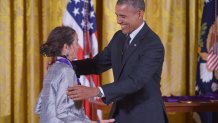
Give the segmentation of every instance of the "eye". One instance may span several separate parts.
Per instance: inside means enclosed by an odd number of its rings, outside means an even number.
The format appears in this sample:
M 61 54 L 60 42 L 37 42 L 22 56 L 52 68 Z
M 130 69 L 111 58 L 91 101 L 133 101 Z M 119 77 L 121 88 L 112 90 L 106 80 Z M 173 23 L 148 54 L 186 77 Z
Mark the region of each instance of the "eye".
M 117 19 L 125 19 L 127 17 L 124 15 L 117 15 Z
M 125 18 L 127 17 L 123 15 L 119 16 L 124 19 Z

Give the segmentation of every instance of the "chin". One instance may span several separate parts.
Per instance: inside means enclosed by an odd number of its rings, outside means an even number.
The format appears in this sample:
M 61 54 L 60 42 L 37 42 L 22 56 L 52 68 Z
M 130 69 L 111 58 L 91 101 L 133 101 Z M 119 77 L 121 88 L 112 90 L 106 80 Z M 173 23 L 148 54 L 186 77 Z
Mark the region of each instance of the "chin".
M 77 60 L 77 57 L 73 57 L 71 61 L 76 60 Z
M 127 34 L 128 32 L 124 30 L 122 30 L 122 31 L 123 34 Z

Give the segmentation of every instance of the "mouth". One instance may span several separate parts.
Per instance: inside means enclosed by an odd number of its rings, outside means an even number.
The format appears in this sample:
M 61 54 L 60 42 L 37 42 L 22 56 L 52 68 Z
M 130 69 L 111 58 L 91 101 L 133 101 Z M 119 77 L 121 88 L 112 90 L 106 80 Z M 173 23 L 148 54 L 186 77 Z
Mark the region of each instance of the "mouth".
M 129 25 L 127 24 L 123 25 L 121 25 L 121 29 L 124 34 L 125 34 L 129 33 L 130 29 Z
M 127 25 L 121 25 L 121 29 L 124 30 L 127 28 Z

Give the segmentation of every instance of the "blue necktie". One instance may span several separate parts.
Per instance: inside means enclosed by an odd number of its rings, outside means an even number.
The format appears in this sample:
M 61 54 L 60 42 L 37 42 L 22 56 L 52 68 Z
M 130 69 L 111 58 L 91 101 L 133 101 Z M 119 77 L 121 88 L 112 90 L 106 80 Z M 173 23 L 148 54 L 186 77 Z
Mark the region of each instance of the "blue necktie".
M 125 52 L 128 48 L 130 43 L 131 37 L 128 35 L 127 34 L 124 46 L 124 54 Z
M 122 56 L 122 61 L 123 59 L 124 55 L 127 50 L 128 49 L 131 38 L 129 35 L 127 36 L 126 37 L 123 49 Z

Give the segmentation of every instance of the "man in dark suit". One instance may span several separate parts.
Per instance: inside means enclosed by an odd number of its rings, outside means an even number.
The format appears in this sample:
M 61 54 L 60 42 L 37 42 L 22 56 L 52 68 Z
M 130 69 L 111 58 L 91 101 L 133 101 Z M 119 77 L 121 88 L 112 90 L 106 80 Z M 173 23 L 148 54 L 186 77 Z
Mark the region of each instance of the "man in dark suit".
M 160 82 L 163 62 L 164 60 L 164 48 L 159 38 L 147 25 L 143 19 L 145 8 L 144 0 L 118 0 L 116 6 L 117 23 L 121 25 L 121 30 L 115 33 L 112 39 L 106 48 L 92 59 L 87 59 L 73 62 L 73 64 L 76 68 L 77 75 L 99 74 L 111 68 L 112 68 L 114 77 L 114 82 L 100 87 L 93 88 L 82 86 L 75 86 L 68 89 L 68 96 L 74 100 L 80 100 L 91 97 L 98 96 L 102 98 L 104 103 L 109 104 L 113 101 L 113 105 L 111 111 L 111 118 L 115 118 L 115 122 L 120 123 L 168 123 L 164 108 L 164 104 L 162 100 L 160 88 Z

